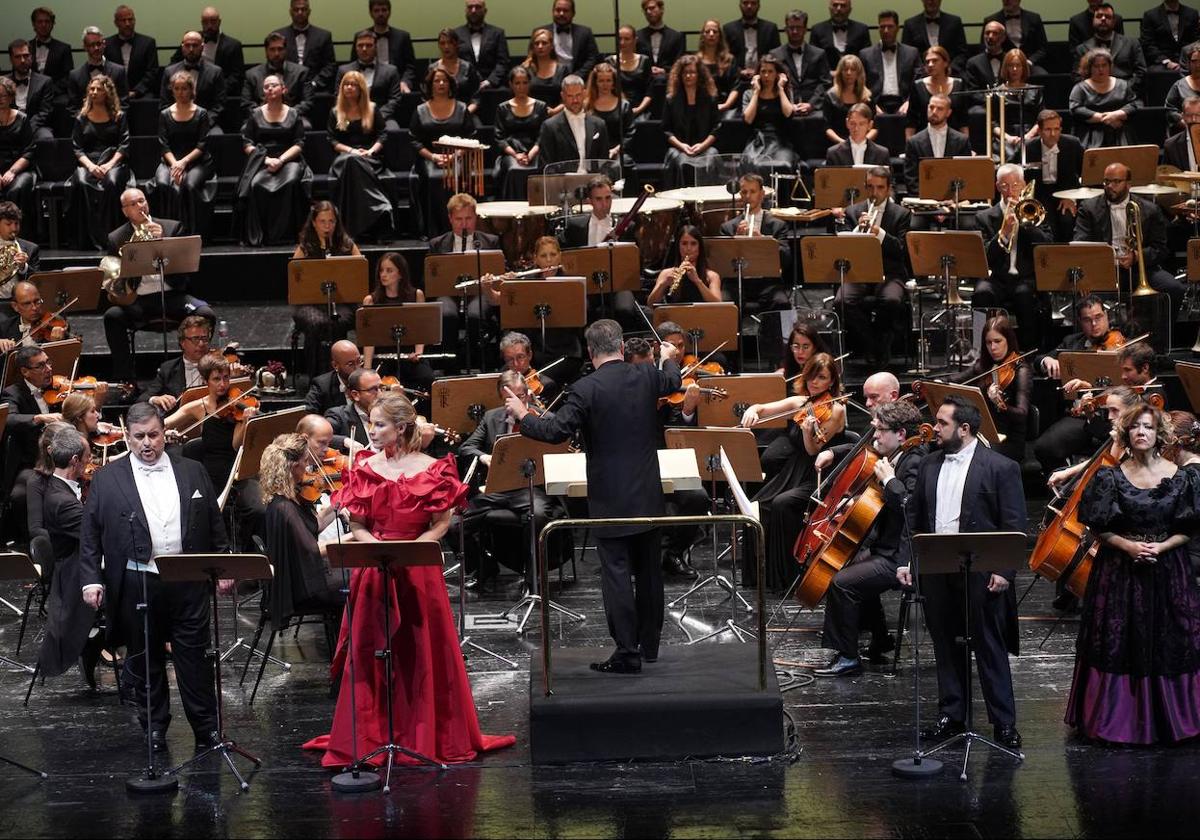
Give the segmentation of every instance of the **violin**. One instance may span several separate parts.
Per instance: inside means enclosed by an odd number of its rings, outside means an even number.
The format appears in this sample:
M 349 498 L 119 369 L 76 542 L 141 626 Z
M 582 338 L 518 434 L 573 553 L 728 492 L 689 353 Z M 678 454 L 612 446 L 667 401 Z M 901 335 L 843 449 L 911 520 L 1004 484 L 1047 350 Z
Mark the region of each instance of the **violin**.
M 1104 406 L 1107 395 L 1104 389 L 1100 389 L 1088 396 L 1082 396 L 1075 401 L 1070 410 L 1071 415 L 1077 417 L 1089 417 Z M 1158 386 L 1148 384 L 1137 386 L 1129 386 L 1131 390 L 1144 397 L 1146 403 L 1160 410 L 1165 407 L 1165 399 L 1161 393 L 1152 393 L 1147 395 L 1147 390 Z
M 810 416 L 815 417 L 817 422 L 814 432 L 816 439 L 823 444 L 827 442 L 827 436 L 823 428 L 832 418 L 835 398 L 827 391 L 815 400 L 809 399 L 805 406 L 800 409 L 792 418 L 793 422 L 802 427 L 806 419 Z
M 430 393 L 402 385 L 397 377 L 393 375 L 382 376 L 380 382 L 380 389 L 386 391 L 399 391 L 408 396 L 420 399 L 429 399 Z
M 259 409 L 261 403 L 259 399 L 251 393 L 255 388 L 245 389 L 235 386 L 230 388 L 226 395 L 227 402 L 220 406 L 214 414 L 229 412 L 236 422 L 241 422 L 245 419 L 246 409 L 251 408 Z
M 306 478 L 298 483 L 298 496 L 311 503 L 316 503 L 326 491 L 335 492 L 342 489 L 350 462 L 350 457 L 329 447 L 321 456 L 318 463 L 314 457 L 306 467 Z
M 125 435 L 124 431 L 118 428 L 114 428 L 109 431 L 103 433 L 98 431 L 90 436 L 89 442 L 94 446 L 105 448 L 125 442 Z
M 28 335 L 29 339 L 36 342 L 61 340 L 69 335 L 69 323 L 63 316 L 52 313 L 41 316 L 32 323 Z
M 49 386 L 43 389 L 42 396 L 48 405 L 58 405 L 72 393 L 78 391 L 103 392 L 110 390 L 118 390 L 127 396 L 133 392 L 133 386 L 129 383 L 114 383 L 99 381 L 93 376 L 79 377 L 73 380 L 65 375 L 53 375 Z
M 695 376 L 689 376 L 682 379 L 680 389 L 672 394 L 659 398 L 658 407 L 662 408 L 666 405 L 678 406 L 682 404 L 690 387 L 698 384 Z M 720 401 L 728 398 L 728 393 L 724 388 L 699 387 L 699 392 L 712 401 Z
M 415 420 L 419 425 L 427 428 L 432 427 L 435 436 L 440 437 L 450 446 L 458 445 L 461 441 L 461 435 L 457 430 L 444 428 L 436 424 L 429 423 L 427 419 L 422 415 L 418 415 Z
M 1124 335 L 1118 329 L 1110 329 L 1101 339 L 1093 344 L 1094 349 L 1101 350 L 1117 350 L 1122 348 L 1127 343 Z
M 725 371 L 721 365 L 714 361 L 703 361 L 693 354 L 685 354 L 681 362 L 681 369 L 685 370 L 690 374 L 698 374 L 718 376 L 725 375 Z
M 535 396 L 540 396 L 544 389 L 544 384 L 540 378 L 540 374 L 544 374 L 548 370 L 564 361 L 565 357 L 560 358 L 546 365 L 539 371 L 531 367 L 529 371 L 524 377 L 526 385 L 528 391 Z

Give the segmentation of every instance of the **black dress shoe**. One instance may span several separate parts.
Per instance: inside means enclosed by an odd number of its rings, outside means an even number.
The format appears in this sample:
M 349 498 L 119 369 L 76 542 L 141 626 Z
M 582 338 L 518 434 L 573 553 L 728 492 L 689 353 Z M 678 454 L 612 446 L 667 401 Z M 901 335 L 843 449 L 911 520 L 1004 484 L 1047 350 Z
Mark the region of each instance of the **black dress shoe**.
M 1020 749 L 1022 745 L 1022 738 L 1019 732 L 1014 725 L 994 725 L 994 739 L 999 745 L 1015 751 Z
M 684 560 L 682 556 L 674 553 L 664 553 L 663 558 L 663 569 L 669 576 L 679 578 L 690 579 L 694 580 L 698 577 L 698 573 Z
M 160 753 L 165 752 L 169 749 L 165 731 L 155 730 L 150 733 L 151 744 L 153 752 Z
M 882 664 L 886 663 L 886 654 L 895 650 L 896 644 L 893 636 L 889 634 L 879 639 L 873 639 L 866 651 L 866 655 L 869 661 L 875 664 Z
M 195 732 L 195 749 L 199 752 L 213 747 L 218 746 L 222 743 L 222 739 L 217 731 L 214 730 L 205 732 Z
M 590 663 L 590 669 L 602 673 L 625 674 L 640 674 L 642 669 L 641 663 L 622 659 L 611 658 L 603 662 L 595 663 Z
M 79 664 L 80 671 L 89 688 L 93 692 L 97 690 L 95 671 L 101 657 L 101 651 L 103 647 L 103 636 L 98 630 L 93 630 L 86 643 L 80 655 Z
M 859 673 L 862 669 L 862 665 L 861 658 L 857 657 L 851 658 L 839 655 L 836 660 L 827 667 L 813 670 L 813 674 L 818 677 L 837 677 L 846 676 Z
M 953 720 L 947 716 L 943 716 L 938 719 L 934 726 L 921 732 L 921 739 L 929 741 L 938 741 L 943 740 L 953 735 L 961 733 L 965 731 L 965 726 L 962 722 Z

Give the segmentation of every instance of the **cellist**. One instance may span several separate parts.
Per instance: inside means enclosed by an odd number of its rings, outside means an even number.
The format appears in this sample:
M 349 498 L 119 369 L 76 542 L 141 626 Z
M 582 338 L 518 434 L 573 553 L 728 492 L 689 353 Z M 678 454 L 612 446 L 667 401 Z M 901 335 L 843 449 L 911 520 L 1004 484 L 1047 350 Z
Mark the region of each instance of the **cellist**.
M 828 666 L 814 671 L 818 677 L 838 677 L 860 672 L 862 663 L 858 645 L 860 631 L 868 628 L 872 637 L 867 656 L 873 660 L 894 649 L 894 641 L 888 633 L 882 610 L 871 608 L 882 592 L 899 588 L 896 572 L 904 521 L 904 504 L 916 485 L 919 464 L 927 452 L 925 443 L 904 449 L 904 442 L 915 435 L 921 420 L 919 410 L 909 402 L 888 402 L 876 406 L 872 412 L 873 448 L 881 456 L 874 466 L 874 476 L 883 489 L 884 508 L 879 512 L 867 537 L 853 561 L 837 572 L 828 590 L 822 641 L 822 647 L 838 652 Z M 865 617 L 869 626 L 863 627 Z

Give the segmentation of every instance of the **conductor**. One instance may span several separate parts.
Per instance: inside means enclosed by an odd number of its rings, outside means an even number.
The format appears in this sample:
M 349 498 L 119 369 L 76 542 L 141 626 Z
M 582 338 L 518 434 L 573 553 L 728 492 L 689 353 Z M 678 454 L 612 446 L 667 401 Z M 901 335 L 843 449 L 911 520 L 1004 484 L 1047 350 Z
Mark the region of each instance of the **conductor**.
M 680 372 L 675 360 L 678 350 L 666 342 L 661 343 L 662 367 L 625 362 L 622 329 L 614 320 L 602 319 L 589 326 L 584 337 L 595 372 L 577 381 L 552 417 L 532 415 L 523 400 L 509 393 L 505 406 L 526 437 L 553 443 L 565 441 L 581 430 L 586 451 L 589 515 L 593 518 L 662 516 L 665 510 L 656 447 L 660 436 L 657 400 L 680 389 Z M 659 528 L 643 525 L 603 528 L 596 540 L 601 564 L 602 590 L 609 630 L 617 649 L 607 660 L 589 666 L 600 673 L 640 674 L 643 662 L 657 661 L 664 613 L 664 601 Z

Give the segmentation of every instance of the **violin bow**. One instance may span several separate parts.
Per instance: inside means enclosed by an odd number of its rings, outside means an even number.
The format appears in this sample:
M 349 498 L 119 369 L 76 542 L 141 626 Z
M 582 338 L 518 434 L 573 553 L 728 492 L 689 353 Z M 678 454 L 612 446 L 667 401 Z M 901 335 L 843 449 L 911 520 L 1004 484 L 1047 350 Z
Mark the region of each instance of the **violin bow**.
M 1014 359 L 1001 362 L 996 364 L 991 368 L 985 371 L 959 383 L 961 385 L 968 385 L 978 380 L 989 376 L 994 372 L 1004 367 L 1011 365 L 1015 365 L 1023 359 L 1038 352 L 1038 350 L 1034 349 L 1021 354 Z
M 794 415 L 799 412 L 812 407 L 812 402 L 810 398 L 806 403 L 799 408 L 780 412 L 764 418 L 760 418 L 753 423 L 751 427 L 757 426 L 780 418 Z M 851 395 L 847 394 L 837 397 L 831 398 L 830 403 L 836 403 L 848 401 Z
M 250 395 L 254 392 L 258 390 L 258 386 L 254 386 L 240 394 L 237 400 L 231 400 L 225 404 L 219 407 L 213 412 L 207 413 L 201 418 L 180 432 L 180 436 L 184 438 L 185 436 L 208 420 L 223 413 L 229 406 L 233 405 L 242 398 Z
M 564 356 L 544 366 L 540 370 L 532 371 L 524 377 L 526 381 L 535 376 L 544 373 L 557 365 L 565 361 L 566 357 Z
M 637 305 L 635 308 L 643 319 L 656 339 L 661 344 L 662 340 L 656 329 L 642 307 Z
M 59 308 L 43 318 L 43 323 L 48 324 L 56 317 L 65 311 L 78 301 L 78 297 L 72 298 Z M 23 340 L 26 346 L 30 346 L 33 342 L 32 336 L 33 330 Z M 73 368 L 72 381 L 74 380 L 74 370 Z

